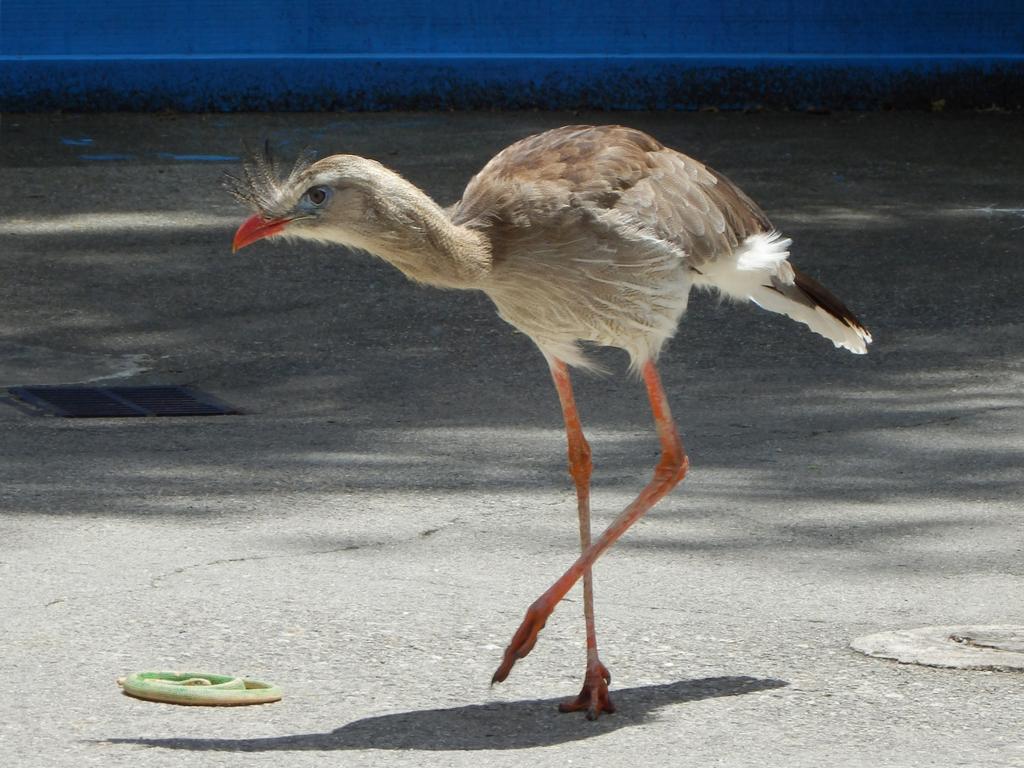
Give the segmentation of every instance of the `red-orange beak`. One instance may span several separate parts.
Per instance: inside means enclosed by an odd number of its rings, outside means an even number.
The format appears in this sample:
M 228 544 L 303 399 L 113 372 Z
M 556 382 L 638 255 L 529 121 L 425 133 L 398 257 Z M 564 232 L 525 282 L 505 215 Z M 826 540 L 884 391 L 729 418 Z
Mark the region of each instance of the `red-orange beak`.
M 254 242 L 281 232 L 290 220 L 286 219 L 265 219 L 257 214 L 250 217 L 244 221 L 235 233 L 232 246 L 233 253 Z

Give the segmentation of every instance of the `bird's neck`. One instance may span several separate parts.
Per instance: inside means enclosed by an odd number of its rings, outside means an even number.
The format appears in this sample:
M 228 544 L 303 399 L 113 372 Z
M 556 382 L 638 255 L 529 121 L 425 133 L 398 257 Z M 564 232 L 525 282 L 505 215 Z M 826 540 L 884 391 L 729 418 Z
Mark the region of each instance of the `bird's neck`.
M 376 212 L 387 226 L 378 230 L 368 249 L 392 264 L 414 281 L 442 287 L 461 288 L 476 288 L 491 269 L 490 241 L 483 233 L 453 223 L 446 212 L 419 188 L 395 174 L 383 194 L 374 201 Z

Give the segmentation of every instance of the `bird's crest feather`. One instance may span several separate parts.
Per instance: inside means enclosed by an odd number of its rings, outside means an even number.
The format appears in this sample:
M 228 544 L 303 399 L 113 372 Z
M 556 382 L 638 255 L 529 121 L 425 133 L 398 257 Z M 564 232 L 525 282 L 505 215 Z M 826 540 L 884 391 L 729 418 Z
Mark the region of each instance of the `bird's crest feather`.
M 223 180 L 223 185 L 234 198 L 266 218 L 275 218 L 283 213 L 279 210 L 286 195 L 284 193 L 313 162 L 316 158 L 315 150 L 304 148 L 299 154 L 288 174 L 282 178 L 281 165 L 268 140 L 263 143 L 262 149 L 254 149 L 244 144 L 244 158 L 240 177 L 226 173 Z

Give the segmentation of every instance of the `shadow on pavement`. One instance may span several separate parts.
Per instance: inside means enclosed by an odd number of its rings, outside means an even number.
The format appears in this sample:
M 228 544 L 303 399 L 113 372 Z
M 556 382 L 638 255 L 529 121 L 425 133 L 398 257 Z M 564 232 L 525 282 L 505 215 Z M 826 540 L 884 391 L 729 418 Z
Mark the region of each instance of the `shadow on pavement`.
M 555 711 L 558 701 L 553 699 L 500 702 L 443 709 L 404 712 L 366 718 L 352 722 L 330 732 L 250 739 L 146 738 L 114 738 L 103 743 L 129 744 L 180 750 L 245 752 L 359 750 L 363 749 L 440 751 L 445 750 L 507 750 L 550 746 L 589 738 L 646 722 L 661 708 L 676 704 L 752 693 L 784 687 L 789 683 L 779 679 L 738 676 L 699 679 L 624 689 L 612 692 L 619 712 L 590 724 L 579 715 L 559 716 Z

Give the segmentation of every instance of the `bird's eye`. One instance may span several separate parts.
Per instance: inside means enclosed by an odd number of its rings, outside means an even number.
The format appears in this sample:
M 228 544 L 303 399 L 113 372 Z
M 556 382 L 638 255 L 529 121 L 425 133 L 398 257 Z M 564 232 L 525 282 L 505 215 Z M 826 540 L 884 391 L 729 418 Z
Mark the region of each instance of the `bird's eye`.
M 318 206 L 322 205 L 328 198 L 328 190 L 324 187 L 319 186 L 309 189 L 305 194 L 305 196 L 313 205 Z

